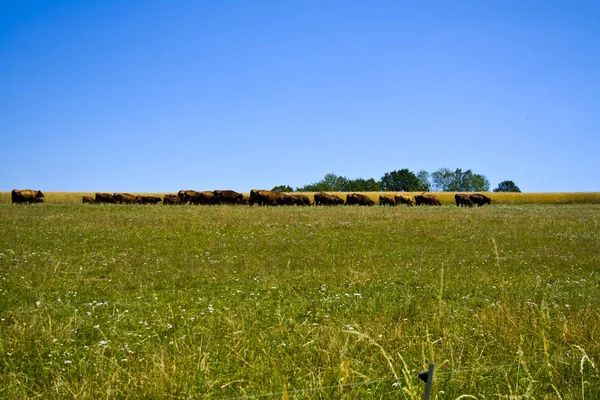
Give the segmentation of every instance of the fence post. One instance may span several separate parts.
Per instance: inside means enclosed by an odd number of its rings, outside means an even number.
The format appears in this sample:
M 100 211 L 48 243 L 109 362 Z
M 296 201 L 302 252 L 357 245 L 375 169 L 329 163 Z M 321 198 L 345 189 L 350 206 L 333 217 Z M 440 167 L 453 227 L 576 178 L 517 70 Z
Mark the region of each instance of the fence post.
M 433 379 L 434 370 L 435 364 L 431 361 L 429 365 L 429 369 L 430 370 L 419 373 L 419 378 L 425 382 L 426 382 L 426 388 L 424 400 L 430 400 L 431 391 Z

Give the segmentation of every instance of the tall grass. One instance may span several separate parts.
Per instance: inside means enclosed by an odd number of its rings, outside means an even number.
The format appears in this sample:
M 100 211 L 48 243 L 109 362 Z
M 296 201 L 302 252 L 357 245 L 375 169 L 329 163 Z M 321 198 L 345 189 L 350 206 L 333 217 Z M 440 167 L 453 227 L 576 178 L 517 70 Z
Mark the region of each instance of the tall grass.
M 431 360 L 437 364 L 434 386 L 435 398 L 527 398 L 596 399 L 600 394 L 599 354 L 600 298 L 599 253 L 600 205 L 495 205 L 471 209 L 451 207 L 258 207 L 236 206 L 158 207 L 50 204 L 27 206 L 0 204 L 0 398 L 234 398 L 260 396 L 291 398 L 422 398 L 424 387 L 416 376 Z

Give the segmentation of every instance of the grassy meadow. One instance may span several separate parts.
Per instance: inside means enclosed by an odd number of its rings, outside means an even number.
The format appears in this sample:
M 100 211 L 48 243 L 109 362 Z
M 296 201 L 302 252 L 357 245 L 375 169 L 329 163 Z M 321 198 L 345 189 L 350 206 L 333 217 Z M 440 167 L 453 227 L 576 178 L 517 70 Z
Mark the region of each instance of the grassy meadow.
M 600 398 L 600 204 L 554 204 L 559 203 L 598 203 L 598 194 L 580 194 L 597 200 L 567 201 L 556 194 L 553 201 L 532 202 L 492 193 L 493 205 L 478 208 L 436 207 L 297 207 L 82 205 L 75 201 L 85 194 L 46 193 L 46 204 L 14 206 L 0 197 L 0 399 L 37 398 L 195 398 L 228 399 L 257 398 L 338 399 L 381 398 L 422 399 L 425 386 L 416 375 L 427 369 L 429 360 L 436 363 L 432 399 L 596 399 Z

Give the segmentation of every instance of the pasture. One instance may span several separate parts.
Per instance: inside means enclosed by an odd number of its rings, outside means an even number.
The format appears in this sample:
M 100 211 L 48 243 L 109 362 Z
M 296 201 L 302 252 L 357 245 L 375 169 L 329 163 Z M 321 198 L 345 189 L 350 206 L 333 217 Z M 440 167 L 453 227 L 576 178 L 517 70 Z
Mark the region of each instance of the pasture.
M 0 398 L 285 398 L 389 398 L 422 399 L 425 386 L 416 376 L 432 361 L 436 363 L 433 399 L 533 398 L 538 399 L 597 399 L 600 395 L 600 204 L 526 204 L 496 201 L 482 208 L 457 208 L 445 199 L 442 207 L 297 207 L 81 205 L 46 192 L 46 204 L 14 206 L 0 198 Z

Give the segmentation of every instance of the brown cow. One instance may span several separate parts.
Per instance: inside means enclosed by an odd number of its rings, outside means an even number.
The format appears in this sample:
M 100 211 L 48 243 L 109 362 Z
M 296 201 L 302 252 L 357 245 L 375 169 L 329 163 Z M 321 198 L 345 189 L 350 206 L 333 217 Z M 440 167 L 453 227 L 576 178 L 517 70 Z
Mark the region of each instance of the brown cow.
M 361 206 L 372 206 L 374 205 L 374 201 L 366 195 L 357 193 L 352 193 L 347 195 L 346 200 L 346 205 L 355 205 L 357 204 Z
M 309 197 L 305 195 L 301 194 L 284 194 L 283 197 L 283 203 L 287 205 L 309 206 L 311 205 L 311 203 Z
M 43 193 L 39 190 L 27 190 L 29 189 L 24 190 L 14 189 L 11 194 L 12 203 L 16 204 L 20 204 L 27 203 L 25 204 L 35 203 L 39 203 L 43 202 L 43 197 L 45 197 Z
M 195 192 L 195 194 L 189 200 L 190 204 L 202 205 L 206 205 L 215 204 L 215 194 L 211 191 L 204 191 L 200 192 Z
M 284 196 L 282 193 L 265 190 L 251 190 L 250 194 L 249 203 L 251 205 L 257 204 L 261 205 L 271 205 L 269 206 L 284 205 Z
M 458 207 L 460 206 L 469 207 L 473 206 L 473 203 L 469 195 L 465 194 L 457 194 L 459 193 L 455 194 L 455 198 L 456 206 Z
M 414 205 L 413 199 L 409 196 L 405 195 L 395 195 L 394 198 L 397 204 L 405 204 L 410 207 Z
M 214 195 L 214 199 L 216 204 L 243 204 L 244 200 L 243 194 L 232 190 L 213 190 Z
M 479 208 L 481 206 L 482 206 L 486 204 L 490 204 L 491 206 L 491 199 L 483 194 L 479 194 L 475 193 L 477 194 L 471 194 L 469 197 L 473 204 L 477 204 Z
M 129 204 L 136 204 L 138 199 L 137 200 L 137 196 L 132 195 L 128 193 L 114 193 L 114 198 L 117 203 L 122 204 L 122 203 Z
M 379 204 L 382 206 L 388 205 L 392 206 L 396 206 L 398 204 L 397 203 L 394 197 L 385 195 L 380 195 L 379 198 Z
M 196 194 L 201 193 L 194 190 L 181 190 L 178 192 L 179 204 L 185 204 L 189 202 Z
M 326 206 L 335 205 L 342 205 L 344 204 L 344 200 L 337 196 L 321 192 L 314 194 L 314 204 L 317 205 L 328 205 Z
M 107 193 L 95 193 L 95 202 L 98 203 L 109 203 L 116 204 L 116 201 L 113 194 Z
M 421 194 L 423 195 L 419 195 L 415 196 L 415 202 L 417 206 L 421 205 L 436 206 L 441 206 L 441 203 L 438 198 L 432 195 L 427 195 Z
M 143 195 L 141 196 L 137 196 L 139 197 L 138 202 L 140 204 L 156 204 L 160 202 L 161 200 L 161 198 L 156 196 Z
M 96 203 L 95 199 L 93 197 L 89 196 L 82 196 L 82 203 L 87 204 L 85 203 L 91 204 Z
M 176 194 L 165 194 L 163 201 L 163 205 L 174 205 L 179 204 L 179 196 Z

